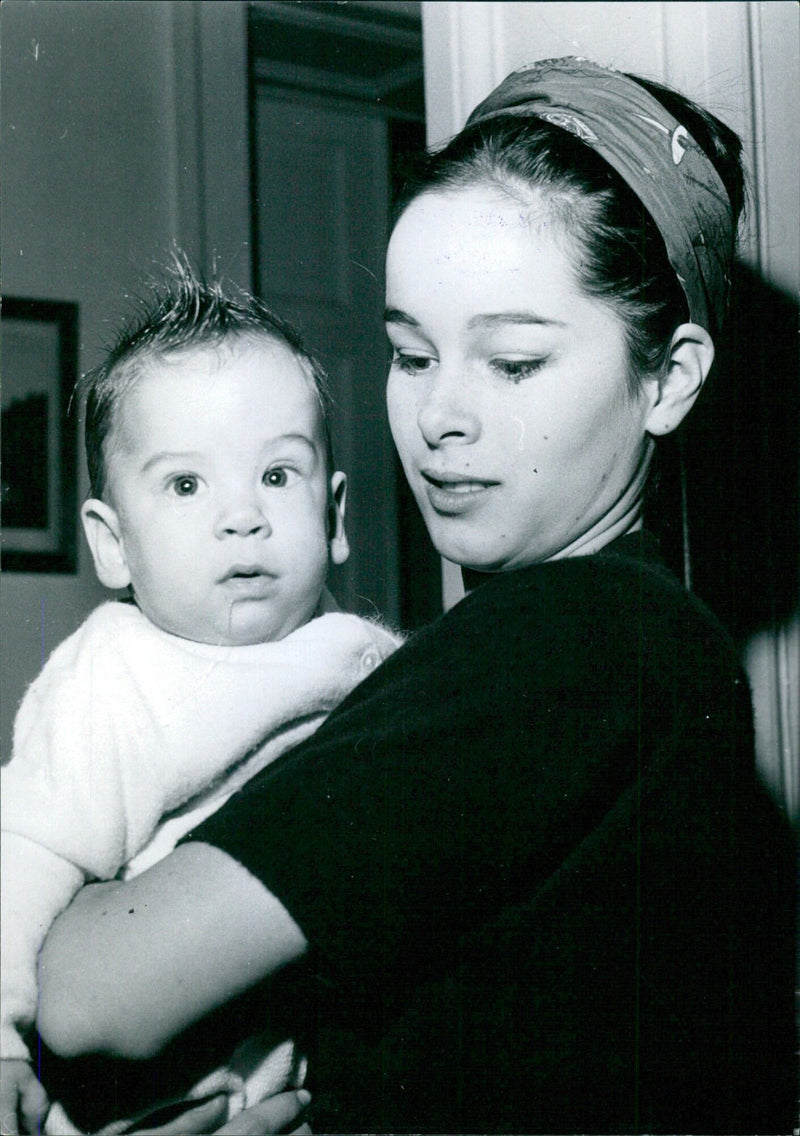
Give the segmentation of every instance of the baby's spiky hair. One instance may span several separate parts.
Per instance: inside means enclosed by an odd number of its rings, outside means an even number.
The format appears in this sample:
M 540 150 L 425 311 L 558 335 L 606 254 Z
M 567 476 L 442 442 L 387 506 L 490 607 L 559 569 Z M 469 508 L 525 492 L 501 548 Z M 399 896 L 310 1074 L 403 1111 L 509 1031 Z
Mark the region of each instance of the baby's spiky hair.
M 219 279 L 206 280 L 196 272 L 185 255 L 176 251 L 162 278 L 149 281 L 149 295 L 143 300 L 133 318 L 122 328 L 103 363 L 84 375 L 78 385 L 78 393 L 86 399 L 85 426 L 85 447 L 92 495 L 101 498 L 107 487 L 107 460 L 106 445 L 114 426 L 114 413 L 123 397 L 141 374 L 144 363 L 186 348 L 216 346 L 229 339 L 266 339 L 284 344 L 305 367 L 319 404 L 328 468 L 334 470 L 330 426 L 331 399 L 324 371 L 305 347 L 298 331 L 254 296 L 238 288 L 225 288 Z

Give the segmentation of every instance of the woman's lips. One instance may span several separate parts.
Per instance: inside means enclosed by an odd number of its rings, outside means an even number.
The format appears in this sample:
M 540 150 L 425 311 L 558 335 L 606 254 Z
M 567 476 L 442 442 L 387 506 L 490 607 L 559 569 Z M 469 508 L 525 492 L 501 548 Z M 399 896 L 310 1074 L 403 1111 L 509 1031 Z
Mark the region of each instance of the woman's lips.
M 422 470 L 421 472 L 425 485 L 426 494 L 433 509 L 443 514 L 454 515 L 466 512 L 482 501 L 483 497 L 498 485 L 497 481 L 471 478 L 460 474 Z

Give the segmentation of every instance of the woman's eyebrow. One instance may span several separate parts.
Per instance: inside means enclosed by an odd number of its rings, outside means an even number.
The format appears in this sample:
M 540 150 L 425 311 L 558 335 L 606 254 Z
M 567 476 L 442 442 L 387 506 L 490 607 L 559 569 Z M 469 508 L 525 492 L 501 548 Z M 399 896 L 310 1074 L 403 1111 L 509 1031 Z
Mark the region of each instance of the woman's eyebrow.
M 530 311 L 511 311 L 507 312 L 478 314 L 469 319 L 467 325 L 468 329 L 483 328 L 490 328 L 509 324 L 516 325 L 534 325 L 562 327 L 567 326 L 563 321 L 547 318 Z M 387 307 L 384 312 L 384 322 L 391 324 L 398 324 L 417 329 L 421 326 L 419 322 L 407 313 L 399 309 Z
M 399 309 L 387 307 L 384 312 L 384 323 L 399 324 L 414 328 L 419 328 L 420 324 L 413 317 Z
M 508 324 L 517 325 L 537 325 L 563 327 L 567 325 L 562 321 L 543 317 L 533 312 L 525 311 L 512 311 L 496 313 L 478 314 L 469 319 L 467 325 L 468 329 L 481 328 L 491 328 Z

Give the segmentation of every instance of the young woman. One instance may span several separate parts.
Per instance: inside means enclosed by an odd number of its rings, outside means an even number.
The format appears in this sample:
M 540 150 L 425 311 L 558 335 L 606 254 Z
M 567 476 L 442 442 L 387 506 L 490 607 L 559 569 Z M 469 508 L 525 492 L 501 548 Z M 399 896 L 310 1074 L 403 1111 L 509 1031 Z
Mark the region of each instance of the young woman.
M 427 162 L 399 212 L 387 261 L 387 328 L 394 352 L 388 390 L 390 422 L 404 468 L 438 552 L 463 567 L 468 595 L 367 678 L 311 739 L 263 773 L 163 863 L 130 883 L 88 887 L 52 931 L 42 959 L 40 1027 L 58 1052 L 148 1057 L 197 1020 L 282 970 L 300 975 L 312 1022 L 309 1081 L 320 1131 L 777 1132 L 788 1130 L 794 1107 L 793 1067 L 791 846 L 755 775 L 748 688 L 725 632 L 660 564 L 654 540 L 642 529 L 643 494 L 655 447 L 689 413 L 710 367 L 724 312 L 742 188 L 738 141 L 723 125 L 673 93 L 583 61 L 557 59 L 511 75 L 473 114 L 463 132 Z

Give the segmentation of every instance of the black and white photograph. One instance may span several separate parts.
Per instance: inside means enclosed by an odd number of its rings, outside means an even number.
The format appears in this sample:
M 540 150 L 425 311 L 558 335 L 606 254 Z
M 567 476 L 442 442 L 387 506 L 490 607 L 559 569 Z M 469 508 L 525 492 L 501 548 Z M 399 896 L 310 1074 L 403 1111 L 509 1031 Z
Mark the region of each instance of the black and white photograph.
M 0 1136 L 262 1136 L 273 1133 L 800 1136 L 797 829 L 800 825 L 800 10 L 794 0 L 3 0 L 0 10 L 2 573 L 0 580 Z

